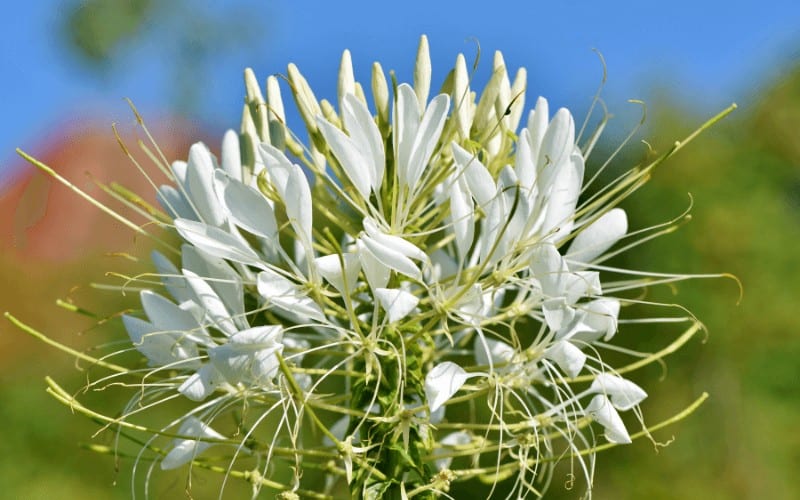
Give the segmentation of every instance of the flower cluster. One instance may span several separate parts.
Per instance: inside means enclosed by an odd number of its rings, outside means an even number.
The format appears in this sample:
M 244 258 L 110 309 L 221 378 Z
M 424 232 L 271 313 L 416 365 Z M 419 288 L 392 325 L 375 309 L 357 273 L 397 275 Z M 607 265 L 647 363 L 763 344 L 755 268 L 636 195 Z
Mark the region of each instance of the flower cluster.
M 112 421 L 121 431 L 141 430 L 135 420 L 151 407 L 174 405 L 182 415 L 161 427 L 151 426 L 138 459 L 166 469 L 221 466 L 227 476 L 247 478 L 257 494 L 263 487 L 279 490 L 286 499 L 298 495 L 323 498 L 347 490 L 360 498 L 431 498 L 446 494 L 453 483 L 478 479 L 493 485 L 507 480 L 516 496 L 543 495 L 558 460 L 566 458 L 592 486 L 595 450 L 605 445 L 632 442 L 624 412 L 643 422 L 638 406 L 648 394 L 621 374 L 662 357 L 658 353 L 627 366 L 612 366 L 602 360 L 617 332 L 621 306 L 636 301 L 623 292 L 686 276 L 646 275 L 603 266 L 601 262 L 653 234 L 619 246 L 629 235 L 626 213 L 616 205 L 646 180 L 648 169 L 633 170 L 591 194 L 586 188 L 585 164 L 598 134 L 581 144 L 572 114 L 564 108 L 552 113 L 544 97 L 525 115 L 526 72 L 520 68 L 512 82 L 501 54 L 495 53 L 492 75 L 482 93 L 473 92 L 465 58 L 461 54 L 438 92 L 431 95 L 431 67 L 426 38 L 421 39 L 412 84 L 389 82 L 378 62 L 372 67 L 372 103 L 355 80 L 349 52 L 344 53 L 339 76 L 338 107 L 316 97 L 295 66 L 288 66 L 288 84 L 308 133 L 307 147 L 287 127 L 278 79 L 268 77 L 265 97 L 251 70 L 245 73 L 247 95 L 241 131 L 225 133 L 219 160 L 200 142 L 191 147 L 187 161 L 164 166 L 174 183 L 157 188 L 162 211 L 151 220 L 178 233 L 182 246 L 152 253 L 160 283 L 141 290 L 141 310 L 122 317 L 133 347 L 146 358 L 147 368 L 122 369 L 104 359 L 102 366 L 118 370 L 104 381 L 137 376 L 136 394 L 122 415 Z

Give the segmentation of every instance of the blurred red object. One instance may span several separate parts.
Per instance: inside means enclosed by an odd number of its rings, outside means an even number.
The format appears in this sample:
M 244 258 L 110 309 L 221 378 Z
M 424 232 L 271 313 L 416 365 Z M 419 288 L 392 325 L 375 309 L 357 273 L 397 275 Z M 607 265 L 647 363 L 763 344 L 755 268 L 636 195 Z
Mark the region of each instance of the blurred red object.
M 94 336 L 83 336 L 81 332 L 93 330 L 99 319 L 69 313 L 54 306 L 55 299 L 93 303 L 101 317 L 117 315 L 124 303 L 119 293 L 99 294 L 88 284 L 100 281 L 122 284 L 104 275 L 108 271 L 136 274 L 136 267 L 148 262 L 152 244 L 56 180 L 18 157 L 0 182 L 0 284 L 0 310 L 5 310 L 55 339 L 79 348 L 99 343 Z M 85 192 L 138 224 L 145 224 L 146 220 L 106 194 L 96 183 L 118 183 L 150 203 L 155 203 L 155 190 L 127 156 L 107 122 L 97 126 L 98 121 L 81 119 L 81 125 L 58 126 L 37 145 L 25 149 L 26 153 L 48 166 Z M 41 343 L 17 331 L 5 320 L 0 325 L 0 378 L 16 366 L 45 362 L 55 368 L 72 361 L 53 350 L 42 351 Z M 150 130 L 167 160 L 186 159 L 190 145 L 203 137 L 196 127 L 177 119 L 148 120 Z M 132 125 L 119 130 L 124 144 L 157 185 L 165 183 L 166 178 L 138 145 L 139 138 L 147 142 L 143 134 Z M 132 259 L 121 258 L 120 254 L 131 255 Z M 6 329 L 14 333 L 6 336 Z M 122 325 L 113 323 L 115 329 Z
M 63 263 L 99 252 L 121 251 L 130 246 L 134 237 L 133 232 L 56 180 L 19 158 L 0 187 L 0 252 L 7 257 L 24 261 Z M 122 213 L 130 213 L 127 209 L 101 190 L 97 183 L 109 184 L 115 181 L 150 203 L 155 203 L 154 189 L 123 151 L 110 126 L 89 125 L 60 128 L 41 144 L 26 152 L 50 167 L 81 189 Z M 158 126 L 149 127 L 159 147 L 169 162 L 186 158 L 190 144 L 199 140 L 200 134 L 196 127 L 176 119 L 161 119 Z M 144 135 L 133 130 L 120 130 L 123 142 L 157 185 L 164 183 L 167 179 L 137 145 L 139 138 L 146 142 Z

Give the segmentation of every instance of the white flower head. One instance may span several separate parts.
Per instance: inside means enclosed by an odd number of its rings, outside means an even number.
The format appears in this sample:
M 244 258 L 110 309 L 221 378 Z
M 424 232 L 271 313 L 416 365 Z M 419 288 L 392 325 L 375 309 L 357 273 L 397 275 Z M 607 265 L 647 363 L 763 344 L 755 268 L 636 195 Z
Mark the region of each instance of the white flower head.
M 539 474 L 546 479 L 561 456 L 580 461 L 585 471 L 594 471 L 593 456 L 600 447 L 591 420 L 603 428 L 606 440 L 617 445 L 632 441 L 619 412 L 642 419 L 640 405 L 648 393 L 619 374 L 663 357 L 671 349 L 615 364 L 633 351 L 624 345 L 625 306 L 638 301 L 643 288 L 688 277 L 615 268 L 605 261 L 632 247 L 645 231 L 629 232 L 627 213 L 617 205 L 649 176 L 648 169 L 631 170 L 604 187 L 593 186 L 585 164 L 596 139 L 585 139 L 567 108 L 551 112 L 547 99 L 539 96 L 524 120 L 526 72 L 520 68 L 512 80 L 502 53 L 495 54 L 488 83 L 478 92 L 463 54 L 439 88 L 434 83 L 427 38 L 421 38 L 411 85 L 392 73 L 391 83 L 378 62 L 372 66 L 372 100 L 358 81 L 349 50 L 342 56 L 335 103 L 318 99 L 296 65 L 288 66 L 288 86 L 270 76 L 263 92 L 252 69 L 245 72 L 246 96 L 240 132 L 225 132 L 219 161 L 205 144 L 193 144 L 185 160 L 161 166 L 170 181 L 156 189 L 161 210 L 138 199 L 125 200 L 149 217 L 148 224 L 128 223 L 142 235 L 156 225 L 170 232 L 172 240 L 152 235 L 163 247 L 151 256 L 159 280 L 146 273 L 129 281 L 142 281 L 141 310 L 121 314 L 135 364 L 116 364 L 117 351 L 96 362 L 113 373 L 90 387 L 115 384 L 136 389 L 122 415 L 108 420 L 122 430 L 147 434 L 140 459 L 151 455 L 166 470 L 192 462 L 209 447 L 223 443 L 210 471 L 225 470 L 226 481 L 245 476 L 253 486 L 303 496 L 319 484 L 346 487 L 354 497 L 375 498 L 446 491 L 451 482 L 480 477 L 496 483 L 516 474 L 510 496 L 541 495 Z M 282 92 L 293 96 L 309 141 L 303 145 L 287 119 Z M 636 323 L 694 321 L 687 338 L 701 327 L 691 317 L 632 317 Z M 177 414 L 159 426 L 151 422 L 172 412 Z

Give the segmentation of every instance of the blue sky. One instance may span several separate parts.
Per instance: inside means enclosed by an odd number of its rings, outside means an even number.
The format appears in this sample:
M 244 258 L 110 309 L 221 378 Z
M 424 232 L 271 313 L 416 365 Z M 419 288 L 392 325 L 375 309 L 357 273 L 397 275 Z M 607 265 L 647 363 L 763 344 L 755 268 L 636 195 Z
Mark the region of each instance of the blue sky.
M 296 62 L 320 97 L 334 97 L 338 63 L 343 48 L 352 50 L 357 78 L 368 83 L 371 62 L 378 59 L 386 70 L 395 69 L 400 80 L 409 80 L 419 34 L 426 33 L 430 38 L 435 82 L 441 82 L 459 51 L 472 61 L 480 41 L 483 65 L 476 78 L 479 82 L 487 75 L 493 51 L 503 50 L 509 68 L 527 67 L 529 95 L 544 95 L 556 106 L 571 106 L 580 117 L 600 81 L 602 69 L 592 48 L 600 49 L 607 62 L 609 79 L 604 95 L 612 111 L 623 116 L 627 98 L 648 98 L 654 86 L 666 87 L 689 106 L 709 114 L 734 101 L 746 107 L 770 79 L 800 61 L 800 2 L 787 0 L 743 1 L 549 1 L 407 1 L 387 3 L 364 1 L 281 1 L 269 2 L 243 1 L 253 15 L 244 15 L 239 22 L 256 24 L 255 30 L 261 32 L 247 47 L 221 54 L 193 77 L 202 98 L 191 119 L 203 122 L 213 132 L 237 127 L 242 100 L 241 76 L 244 65 L 252 66 L 260 77 L 284 71 L 288 62 Z M 146 43 L 124 50 L 108 75 L 100 78 L 66 50 L 58 33 L 58 21 L 70 2 L 47 0 L 9 3 L 0 23 L 0 92 L 0 176 L 15 162 L 14 147 L 34 151 L 45 135 L 58 136 L 62 124 L 83 120 L 104 123 L 132 121 L 122 97 L 131 97 L 146 116 L 158 116 L 174 99 L 170 35 L 156 25 Z M 187 2 L 214 14 L 221 2 L 206 1 Z

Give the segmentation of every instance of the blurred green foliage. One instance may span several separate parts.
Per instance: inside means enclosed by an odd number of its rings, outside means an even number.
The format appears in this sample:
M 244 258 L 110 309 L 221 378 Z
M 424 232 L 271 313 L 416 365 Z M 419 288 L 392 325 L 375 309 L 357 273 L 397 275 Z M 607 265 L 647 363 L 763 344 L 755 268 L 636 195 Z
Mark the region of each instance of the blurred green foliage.
M 72 42 L 71 46 L 75 48 L 88 59 L 94 63 L 104 65 L 110 62 L 114 53 L 128 40 L 134 37 L 142 31 L 157 2 L 145 0 L 110 1 L 106 0 L 84 0 L 73 9 L 66 18 L 66 33 Z
M 190 118 L 200 115 L 204 98 L 213 80 L 206 76 L 214 74 L 214 61 L 243 52 L 253 55 L 254 47 L 262 45 L 270 28 L 270 4 L 256 0 L 235 0 L 226 2 L 224 9 L 214 8 L 214 3 L 194 0 L 76 0 L 67 10 L 61 28 L 61 36 L 67 42 L 65 46 L 87 64 L 87 68 L 102 77 L 125 75 L 138 71 L 152 71 L 152 63 L 160 65 L 159 75 L 163 73 L 167 75 L 170 109 L 165 111 L 171 111 Z M 154 46 L 146 61 L 135 57 L 137 49 Z

